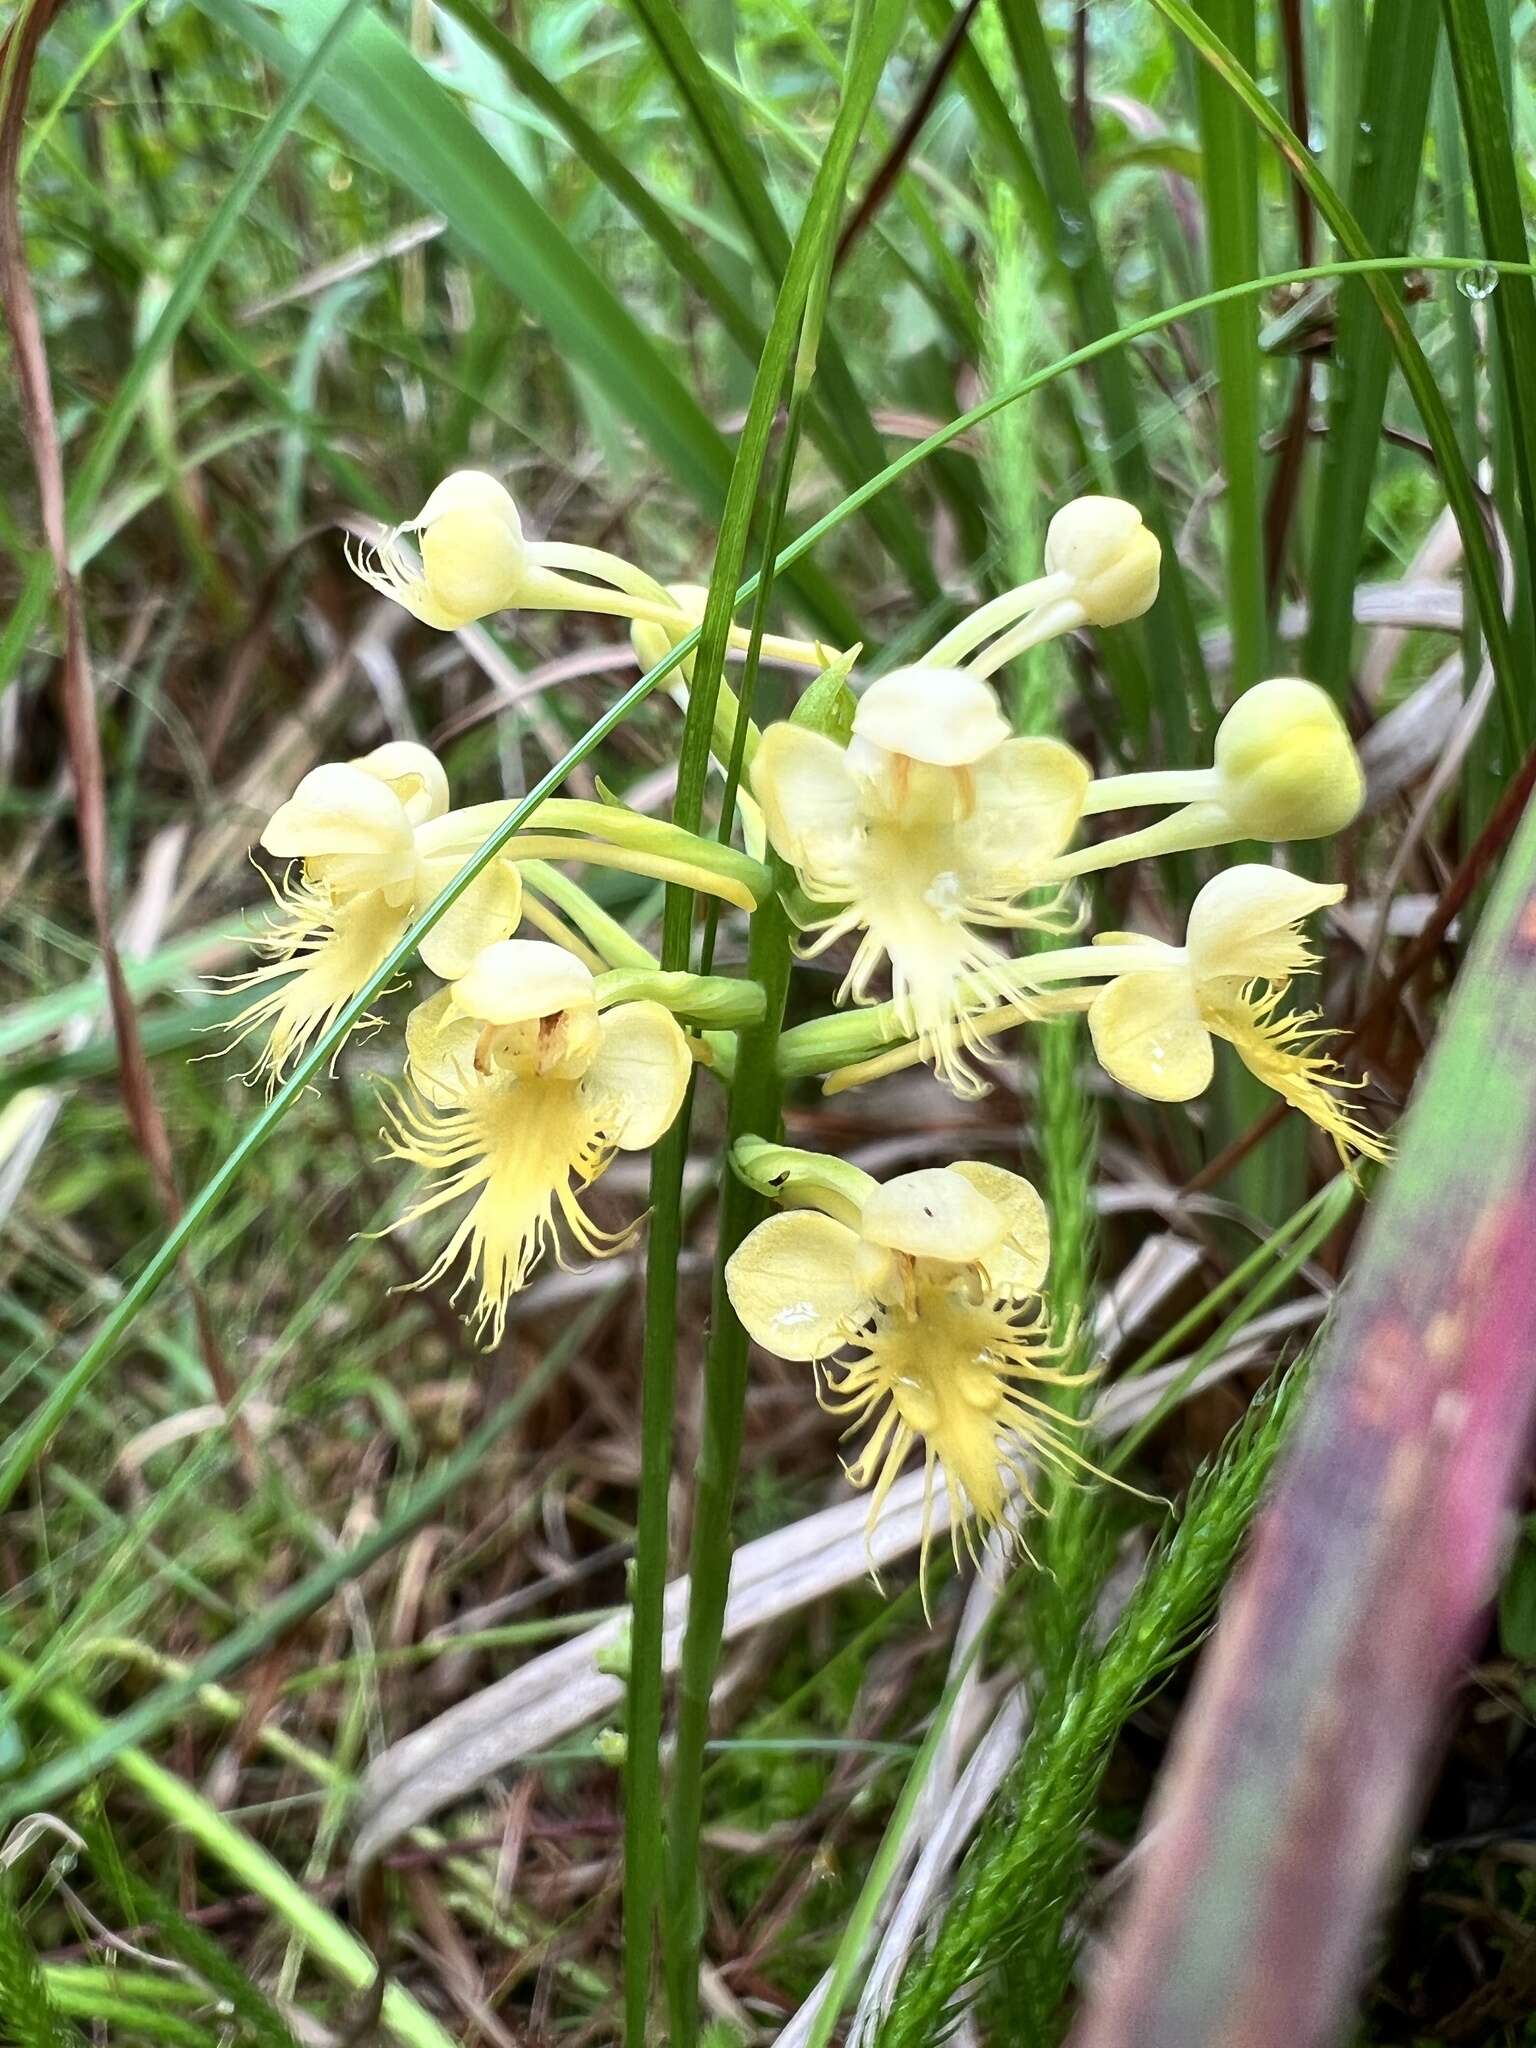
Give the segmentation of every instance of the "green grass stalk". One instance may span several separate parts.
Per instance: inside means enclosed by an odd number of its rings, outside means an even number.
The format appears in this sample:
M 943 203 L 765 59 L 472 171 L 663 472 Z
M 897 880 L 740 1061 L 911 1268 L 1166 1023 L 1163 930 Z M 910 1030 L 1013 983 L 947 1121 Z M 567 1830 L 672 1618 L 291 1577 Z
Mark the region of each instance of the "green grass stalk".
M 1232 693 L 1239 693 L 1266 674 L 1268 632 L 1261 452 L 1263 431 L 1256 307 L 1234 299 L 1213 313 L 1224 496 L 1225 586 L 1233 646 Z M 1259 214 L 1256 137 L 1242 110 L 1206 66 L 1196 74 L 1210 276 L 1218 287 L 1250 277 L 1259 270 Z M 1256 65 L 1256 24 L 1253 0 L 1200 0 L 1202 14 L 1251 72 Z
M 1144 732 L 1150 710 L 1158 711 L 1173 756 L 1188 749 L 1194 734 L 1215 722 L 1193 609 L 1142 436 L 1140 414 L 1128 364 L 1106 358 L 1093 375 L 1111 448 L 1110 463 L 1120 492 L 1136 504 L 1164 547 L 1163 601 L 1143 621 L 1149 664 L 1131 657 L 1131 640 L 1117 633 L 1105 658 L 1113 662 L 1125 712 Z M 1113 332 L 1119 324 L 1110 274 L 1098 235 L 1090 192 L 1037 0 L 1000 0 L 1000 16 L 1013 54 L 1030 119 L 1041 179 L 1053 210 L 1055 251 L 1063 266 L 1078 328 L 1090 338 Z
M 1444 491 L 1461 536 L 1467 575 L 1482 617 L 1506 727 L 1517 752 L 1525 752 L 1531 721 L 1517 646 L 1500 601 L 1498 568 L 1483 525 L 1477 487 L 1460 453 L 1455 426 L 1437 380 L 1385 270 L 1362 268 L 1437 461 Z M 1245 108 L 1253 122 L 1278 150 L 1350 257 L 1362 261 L 1373 254 L 1359 222 L 1312 155 L 1226 44 L 1197 15 L 1188 0 L 1152 0 Z
M 1106 1644 L 1086 1644 L 1070 1671 L 1039 1703 L 1015 1770 L 963 1871 L 961 1882 L 935 1942 L 907 1971 L 878 2035 L 879 2048 L 928 2048 L 941 2034 L 953 2000 L 983 1995 L 993 1982 L 1008 2005 L 1008 2038 L 1054 2040 L 1076 1953 L 1065 1920 L 1080 1891 L 1082 1844 L 1100 1782 L 1121 1729 L 1151 1688 L 1184 1650 L 1219 1593 L 1298 1405 L 1306 1374 L 1296 1366 L 1255 1402 L 1219 1459 L 1197 1479 L 1175 1530 L 1155 1551 Z
M 197 1844 L 248 1889 L 260 1895 L 279 1919 L 301 1936 L 318 1962 L 339 1982 L 359 1994 L 371 1988 L 377 1971 L 369 1951 L 319 1904 L 271 1856 L 184 1781 L 161 1767 L 136 1747 L 118 1751 L 115 1766 L 150 1806 Z M 67 1685 L 53 1683 L 38 1689 L 33 1668 L 10 1650 L 0 1650 L 0 1671 L 10 1684 L 36 1695 L 38 1705 L 85 1751 L 98 1748 L 109 1725 Z M 391 1983 L 385 1988 L 381 2018 L 384 2029 L 404 2048 L 453 2048 L 452 2039 L 403 1987 Z

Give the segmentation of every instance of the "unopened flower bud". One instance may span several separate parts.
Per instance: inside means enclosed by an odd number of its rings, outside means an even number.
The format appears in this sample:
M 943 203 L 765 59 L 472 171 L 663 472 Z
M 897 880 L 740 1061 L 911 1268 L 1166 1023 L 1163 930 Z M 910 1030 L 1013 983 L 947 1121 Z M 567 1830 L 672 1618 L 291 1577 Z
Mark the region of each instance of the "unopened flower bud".
M 1358 815 L 1364 796 L 1364 778 L 1354 745 L 1333 700 L 1316 684 L 1297 678 L 1276 678 L 1257 684 L 1238 698 L 1221 723 L 1214 746 L 1222 806 L 1242 833 L 1267 841 L 1298 840 L 1326 836 L 1344 828 Z
M 462 471 L 450 476 L 434 490 L 417 519 L 426 588 L 440 607 L 467 622 L 514 605 L 527 571 L 527 550 L 515 501 L 497 480 L 481 471 Z
M 1140 616 L 1148 610 L 1158 595 L 1161 553 L 1157 539 L 1144 525 L 1140 511 L 1124 500 L 1090 495 L 1071 501 L 1054 516 L 1047 531 L 1044 555 L 1047 573 L 1071 578 L 1074 598 L 1082 608 L 1087 623 L 1099 627 L 1113 626 Z

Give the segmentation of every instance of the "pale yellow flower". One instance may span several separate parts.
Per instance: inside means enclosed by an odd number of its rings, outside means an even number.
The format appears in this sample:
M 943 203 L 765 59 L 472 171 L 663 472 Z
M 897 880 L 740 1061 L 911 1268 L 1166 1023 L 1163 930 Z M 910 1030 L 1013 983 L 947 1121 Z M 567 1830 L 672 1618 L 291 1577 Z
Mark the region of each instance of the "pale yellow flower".
M 1160 584 L 1161 548 L 1134 506 L 1123 500 L 1089 495 L 1069 502 L 1054 515 L 1046 534 L 1043 575 L 992 598 L 954 626 L 923 657 L 922 667 L 962 665 L 972 674 L 986 678 L 1026 651 L 1083 627 L 1110 628 L 1142 616 L 1156 600 Z
M 1334 702 L 1320 687 L 1301 678 L 1279 677 L 1257 683 L 1234 701 L 1218 728 L 1210 768 L 1143 771 L 1097 779 L 1084 798 L 1084 817 L 1139 806 L 1178 805 L 1178 809 L 1152 825 L 1112 837 L 1063 857 L 1053 865 L 1053 878 L 1062 880 L 1140 859 L 1252 838 L 1277 843 L 1329 836 L 1351 824 L 1365 801 L 1365 779 L 1354 744 Z
M 874 683 L 860 699 L 848 748 L 795 724 L 776 724 L 764 732 L 750 775 L 773 848 L 794 868 L 806 898 L 827 910 L 808 921 L 807 958 L 856 933 L 859 943 L 837 1000 L 877 1001 L 876 975 L 889 960 L 895 1018 L 902 1033 L 917 1038 L 945 1081 L 964 1094 L 981 1090 L 963 1055 L 981 1047 L 969 1024 L 974 1013 L 1017 992 L 1014 964 L 1002 948 L 973 927 L 1054 929 L 1061 922 L 1055 902 L 1036 909 L 1021 904 L 1074 831 L 1090 777 L 1082 758 L 1058 740 L 1012 736 L 990 685 L 961 671 L 919 667 L 898 671 Z
M 1049 1229 L 1043 1203 L 1029 1181 L 995 1165 L 966 1162 L 904 1174 L 882 1185 L 871 1182 L 852 1219 L 846 1194 L 828 1203 L 837 1216 L 806 1208 L 785 1211 L 756 1226 L 727 1263 L 725 1278 L 732 1306 L 751 1337 L 777 1357 L 814 1363 L 825 1376 L 824 1405 L 870 1431 L 848 1474 L 856 1485 L 872 1487 L 871 1522 L 916 1441 L 921 1438 L 930 1486 L 936 1465 L 942 1468 L 954 1502 L 953 1532 L 967 1506 L 983 1527 L 1002 1524 L 1010 1513 L 1010 1474 L 1024 1503 L 1035 1506 L 1031 1466 L 1067 1473 L 1089 1467 L 1070 1439 L 1077 1423 L 1034 1390 L 1082 1382 L 1056 1365 L 1040 1291 L 1049 1263 Z
M 547 1247 L 561 1257 L 556 1213 L 578 1248 L 604 1257 L 630 1244 L 640 1219 L 616 1233 L 603 1232 L 586 1214 L 580 1198 L 620 1150 L 645 1151 L 667 1130 L 680 1108 L 692 1066 L 687 1039 L 671 1015 L 656 1002 L 638 1001 L 600 1011 L 592 974 L 582 961 L 547 941 L 504 940 L 484 950 L 460 979 L 413 1011 L 407 1023 L 409 1097 L 394 1107 L 386 1136 L 394 1154 L 438 1176 L 395 1226 L 404 1227 L 471 1194 L 475 1198 L 419 1285 L 430 1285 L 464 1261 L 455 1298 L 470 1285 L 477 1289 L 472 1319 L 478 1332 L 499 1341 L 510 1301 Z
M 1240 834 L 1271 841 L 1310 839 L 1334 834 L 1353 822 L 1364 802 L 1365 784 L 1359 758 L 1336 704 L 1320 687 L 1301 678 L 1281 677 L 1259 683 L 1239 696 L 1221 722 L 1214 749 L 1215 796 Z
M 1203 888 L 1191 907 L 1182 948 L 1135 935 L 1105 934 L 1099 942 L 1122 970 L 1090 999 L 1087 1014 L 1096 1055 L 1108 1073 L 1123 1085 L 1156 1101 L 1187 1101 L 1205 1092 L 1214 1071 L 1213 1038 L 1225 1038 L 1256 1077 L 1333 1138 L 1343 1155 L 1356 1151 L 1379 1161 L 1387 1155 L 1386 1142 L 1351 1114 L 1341 1097 L 1336 1062 L 1317 1049 L 1332 1034 L 1319 1026 L 1319 1012 L 1280 1014 L 1279 1006 L 1294 976 L 1318 964 L 1300 927 L 1304 917 L 1343 898 L 1343 887 L 1311 882 L 1278 868 L 1254 864 L 1231 867 Z
M 1089 495 L 1070 502 L 1054 516 L 1047 531 L 1044 554 L 1046 575 L 1064 580 L 1086 623 L 1099 627 L 1115 626 L 1143 615 L 1155 601 L 1160 587 L 1161 547 L 1135 507 L 1120 499 Z
M 395 741 L 351 762 L 325 764 L 309 772 L 263 830 L 261 845 L 269 852 L 297 864 L 274 891 L 279 916 L 263 943 L 271 958 L 236 985 L 263 991 L 233 1022 L 233 1044 L 262 1029 L 267 1035 L 254 1071 L 274 1085 L 315 1036 L 328 1028 L 389 956 L 414 918 L 431 902 L 464 862 L 454 836 L 441 845 L 448 804 L 447 776 L 429 749 Z M 463 972 L 486 945 L 516 929 L 521 909 L 521 884 L 515 863 L 505 856 L 492 862 L 451 906 L 422 942 L 421 955 L 429 969 L 447 978 Z

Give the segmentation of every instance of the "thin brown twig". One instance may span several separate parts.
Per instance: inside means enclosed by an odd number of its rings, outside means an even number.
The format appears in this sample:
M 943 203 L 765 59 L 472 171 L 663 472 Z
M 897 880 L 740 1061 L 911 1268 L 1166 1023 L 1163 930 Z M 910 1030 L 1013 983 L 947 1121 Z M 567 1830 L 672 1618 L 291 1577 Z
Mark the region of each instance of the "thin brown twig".
M 920 134 L 965 41 L 981 0 L 965 0 L 946 34 L 928 74 L 865 193 L 851 213 L 840 234 L 833 261 L 834 274 L 841 267 L 890 194 Z
M 1298 357 L 1295 390 L 1282 438 L 1265 514 L 1266 585 L 1271 606 L 1277 601 L 1283 576 L 1287 546 L 1299 498 L 1313 387 L 1313 360 L 1305 351 Z M 1310 123 L 1301 0 L 1281 0 L 1279 15 L 1285 58 L 1289 117 L 1294 133 L 1307 135 Z M 1292 180 L 1299 264 L 1309 267 L 1315 260 L 1316 226 L 1313 202 L 1301 180 Z
M 182 1208 L 166 1126 L 153 1090 L 135 1010 L 122 970 L 113 927 L 105 776 L 83 606 L 70 560 L 63 464 L 46 349 L 26 255 L 19 206 L 19 154 L 30 80 L 40 46 L 65 0 L 29 0 L 7 31 L 0 57 L 0 294 L 10 341 L 23 425 L 31 451 L 45 542 L 53 561 L 64 638 L 60 695 L 84 877 L 117 1044 L 119 1083 L 124 1109 L 168 1221 L 178 1221 Z M 236 1388 L 218 1342 L 206 1296 L 183 1264 L 201 1349 L 215 1393 L 229 1411 Z M 259 1481 L 260 1466 L 253 1435 L 238 1413 L 230 1415 L 241 1468 L 249 1484 Z
M 1090 47 L 1088 20 L 1088 0 L 1078 0 L 1073 23 L 1072 66 L 1073 70 L 1072 115 L 1073 136 L 1080 158 L 1087 159 L 1093 139 L 1092 111 L 1088 86 Z
M 1393 972 L 1354 1021 L 1353 1031 L 1362 1048 L 1385 1053 L 1390 1023 L 1402 994 L 1443 943 L 1447 931 L 1514 834 L 1536 785 L 1536 751 L 1534 747 L 1507 783 L 1480 834 L 1441 893 L 1436 908 L 1417 936 L 1407 945 Z

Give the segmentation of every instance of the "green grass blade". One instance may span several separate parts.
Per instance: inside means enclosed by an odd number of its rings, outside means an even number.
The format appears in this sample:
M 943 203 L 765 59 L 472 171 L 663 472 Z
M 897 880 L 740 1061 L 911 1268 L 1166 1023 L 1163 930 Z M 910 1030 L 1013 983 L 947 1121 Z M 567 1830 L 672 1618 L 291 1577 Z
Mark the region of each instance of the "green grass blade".
M 72 536 L 94 509 L 155 375 L 198 302 L 235 228 L 240 225 L 295 121 L 316 94 L 325 71 L 362 12 L 366 0 L 346 0 L 322 20 L 312 49 L 292 66 L 292 80 L 212 217 L 178 264 L 177 279 L 155 323 L 119 380 L 88 452 L 70 480 L 67 511 Z M 20 596 L 0 638 L 0 693 L 9 685 L 31 633 L 45 612 L 53 580 L 51 564 L 41 555 L 31 565 Z
M 1352 670 L 1353 604 L 1392 364 L 1391 344 L 1364 286 L 1349 285 L 1339 293 L 1327 435 L 1324 440 L 1308 584 L 1310 613 L 1303 655 L 1303 671 L 1343 700 Z M 1395 252 L 1407 245 L 1420 171 L 1439 31 L 1438 0 L 1398 0 L 1395 6 L 1376 9 L 1371 25 L 1361 101 L 1350 116 L 1372 145 L 1354 156 L 1349 201 L 1364 235 L 1374 247 Z
M 1485 247 L 1492 256 L 1523 261 L 1529 251 L 1514 139 L 1488 0 L 1442 0 L 1442 11 L 1462 115 L 1462 127 Z M 1511 522 L 1520 532 L 1510 537 L 1520 566 L 1521 608 L 1528 626 L 1536 579 L 1536 395 L 1530 387 L 1531 364 L 1536 363 L 1536 289 L 1524 278 L 1511 278 L 1493 297 L 1492 308 L 1500 342 L 1500 391 L 1509 431 L 1510 453 L 1523 518 Z
M 1267 620 L 1262 462 L 1261 359 L 1257 343 L 1258 308 L 1236 299 L 1219 308 L 1214 318 L 1225 513 L 1225 585 L 1233 648 L 1232 690 L 1237 694 L 1266 674 Z M 1243 110 L 1204 66 L 1196 77 L 1211 281 L 1219 286 L 1242 281 L 1259 271 L 1259 217 L 1256 138 Z M 1201 0 L 1201 12 L 1251 71 L 1256 61 L 1256 26 L 1253 0 Z
M 729 624 L 762 489 L 772 431 L 801 330 L 840 223 L 848 168 L 900 21 L 904 0 L 876 0 L 867 32 L 851 53 L 843 98 L 788 261 L 750 400 L 726 503 L 702 626 L 680 756 L 673 820 L 692 830 L 700 823 Z M 725 1413 L 740 1393 L 746 1341 L 717 1284 L 713 1338 L 706 1378 L 706 1424 L 677 1747 L 677 1772 L 663 1872 L 664 1942 L 672 2038 L 682 2048 L 695 2029 L 703 1904 L 698 1867 L 700 1781 L 708 1702 L 729 1565 L 729 1519 L 741 1422 Z M 654 1540 L 636 1562 L 631 1694 L 646 1718 L 630 1731 L 629 1792 L 640 1812 L 627 1820 L 627 1845 L 639 1862 L 626 1870 L 626 2025 L 632 2044 L 642 2038 L 648 1979 L 649 1932 L 657 1873 L 654 1845 L 641 1832 L 659 1794 L 658 1761 L 651 1731 L 659 1706 L 661 1603 L 665 1583 L 664 1516 L 654 1505 L 643 1518 Z M 748 967 L 769 991 L 767 1017 L 754 1034 L 744 1034 L 730 1112 L 731 1131 L 777 1123 L 776 1075 L 769 1051 L 778 1029 L 787 979 L 787 935 L 777 903 L 767 903 L 754 915 Z M 675 1261 L 652 1261 L 648 1272 L 643 1443 L 653 1451 L 642 1492 L 665 1496 L 676 1341 Z M 686 1129 L 680 1118 L 673 1137 L 652 1160 L 653 1209 L 669 1236 L 681 1204 Z M 689 959 L 693 898 L 669 888 L 663 917 L 662 966 L 682 967 Z M 735 1182 L 726 1180 L 719 1230 L 722 1258 L 753 1217 L 743 1214 Z M 793 458 L 793 434 L 786 433 L 785 460 Z
M 1 2037 L 18 2048 L 85 2048 L 84 2039 L 64 2016 L 51 1992 L 38 1955 L 13 1897 L 13 1880 L 7 1872 L 0 1879 L 0 2028 L 5 2029 Z
M 144 1800 L 224 1867 L 246 1888 L 260 1894 L 274 1913 L 300 1934 L 317 1959 L 334 1978 L 357 1993 L 369 1990 L 376 1975 L 374 1960 L 354 1935 L 309 1895 L 271 1855 L 179 1777 L 161 1767 L 139 1749 L 121 1750 L 116 1766 Z M 453 2048 L 452 2036 L 400 1984 L 390 1982 L 384 1990 L 381 2025 L 404 2048 Z M 83 1747 L 99 1738 L 105 1725 L 99 1715 L 68 1686 L 49 1685 L 38 1694 L 40 1707 Z M 15 1687 L 31 1689 L 35 1675 L 29 1664 L 9 1650 L 0 1649 L 0 1674 Z
M 763 333 L 740 298 L 706 262 L 670 210 L 631 169 L 575 104 L 473 0 L 441 0 L 442 7 L 501 65 L 514 89 L 558 129 L 579 159 L 649 236 L 673 271 L 699 294 L 739 349 L 755 363 L 762 345 Z
M 593 1326 L 592 1311 L 577 1319 L 515 1394 L 494 1410 L 440 1467 L 381 1518 L 378 1526 L 352 1548 L 326 1557 L 275 1600 L 234 1629 L 180 1677 L 167 1681 L 114 1720 L 101 1722 L 90 1739 L 6 1787 L 0 1795 L 0 1828 L 79 1789 L 134 1745 L 144 1743 L 173 1725 L 195 1705 L 200 1688 L 227 1678 L 325 1604 L 340 1587 L 351 1582 L 418 1528 L 464 1485 L 488 1451 L 544 1393 Z
M 716 167 L 771 279 L 778 283 L 785 275 L 791 244 L 738 120 L 727 102 L 674 0 L 630 0 L 630 5 L 676 85 L 702 143 Z M 882 464 L 884 449 L 859 390 L 834 340 L 829 336 L 824 343 L 821 379 L 826 399 L 824 418 L 832 429 L 828 454 L 845 483 L 856 484 Z M 906 508 L 895 499 L 872 515 L 872 523 L 917 596 L 930 605 L 942 598 L 928 547 Z
M 1163 598 L 1142 623 L 1151 669 L 1137 674 L 1127 660 L 1130 637 L 1116 634 L 1113 653 L 1123 709 L 1144 729 L 1149 709 L 1158 712 L 1171 758 L 1188 758 L 1195 732 L 1213 722 L 1214 714 L 1192 606 L 1141 433 L 1138 404 L 1129 366 L 1116 356 L 1100 361 L 1094 377 L 1112 449 L 1112 467 L 1120 493 L 1137 505 L 1163 545 Z M 1000 0 L 1001 17 L 1019 72 L 1034 135 L 1041 177 L 1055 223 L 1055 248 L 1063 264 L 1078 327 L 1090 340 L 1112 333 L 1120 326 L 1112 285 L 1096 227 L 1091 198 L 1037 0 Z
M 387 24 L 370 16 L 361 22 L 337 57 L 316 97 L 340 130 L 427 206 L 443 215 L 491 276 L 538 319 L 572 363 L 580 366 L 712 517 L 717 512 L 731 463 L 725 441 L 639 324 L 442 87 Z M 238 0 L 204 0 L 207 12 L 223 26 L 237 32 L 281 72 L 305 67 L 304 45 L 316 33 L 320 0 L 286 0 L 276 23 Z M 844 602 L 829 582 L 814 576 L 804 594 L 831 631 L 848 620 Z
M 1461 535 L 1468 581 L 1482 617 L 1506 727 L 1517 753 L 1526 751 L 1531 722 L 1521 663 L 1500 600 L 1497 565 L 1485 531 L 1475 484 L 1462 458 L 1454 423 L 1401 301 L 1380 269 L 1362 269 L 1438 463 L 1445 494 Z M 1238 98 L 1308 192 L 1341 245 L 1358 261 L 1374 253 L 1357 220 L 1313 157 L 1228 48 L 1195 13 L 1188 0 L 1152 0 L 1154 4 Z

